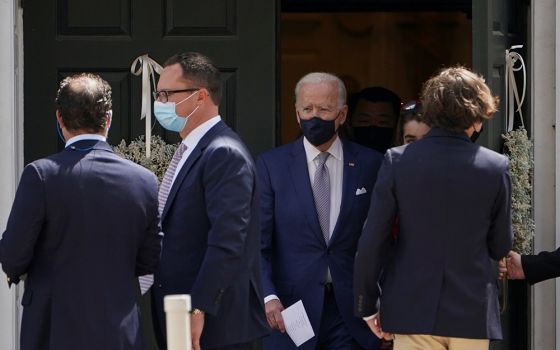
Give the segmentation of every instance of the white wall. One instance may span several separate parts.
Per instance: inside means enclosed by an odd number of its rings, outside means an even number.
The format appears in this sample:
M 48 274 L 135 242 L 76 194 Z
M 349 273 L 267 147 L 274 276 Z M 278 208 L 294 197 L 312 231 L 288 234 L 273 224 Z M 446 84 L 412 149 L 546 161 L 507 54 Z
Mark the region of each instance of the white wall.
M 560 144 L 557 140 L 555 126 L 559 124 L 558 102 L 560 94 L 554 88 L 560 84 L 555 67 L 560 67 L 557 52 L 560 47 L 560 30 L 556 28 L 557 12 L 555 0 L 540 0 L 531 2 L 531 55 L 530 59 L 531 75 L 531 91 L 533 130 L 533 138 L 535 142 L 534 206 L 535 228 L 535 253 L 544 250 L 553 250 L 560 243 L 556 237 L 558 223 L 557 219 L 560 208 L 555 206 L 560 192 L 555 188 L 558 182 L 556 174 L 560 163 Z M 557 309 L 558 305 L 556 281 L 551 280 L 537 284 L 533 289 L 532 298 L 532 349 L 536 350 L 553 349 L 560 349 L 556 324 L 558 314 Z
M 23 128 L 22 105 L 21 101 L 23 80 L 21 63 L 22 59 L 22 31 L 21 12 L 17 6 L 16 0 L 0 0 L 0 60 L 0 162 L 1 166 L 0 177 L 0 232 L 3 232 L 12 202 L 23 161 Z M 0 272 L 0 350 L 18 350 L 18 327 L 19 309 L 16 302 L 17 297 L 16 288 L 8 289 L 4 274 Z

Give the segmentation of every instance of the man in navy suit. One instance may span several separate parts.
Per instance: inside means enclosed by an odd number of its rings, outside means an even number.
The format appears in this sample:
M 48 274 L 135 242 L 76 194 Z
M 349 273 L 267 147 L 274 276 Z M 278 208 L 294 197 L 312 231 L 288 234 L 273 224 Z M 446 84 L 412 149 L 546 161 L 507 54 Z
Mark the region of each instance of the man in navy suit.
M 315 334 L 313 338 L 302 345 L 300 349 L 377 349 L 380 343 L 369 331 L 363 321 L 352 314 L 352 277 L 354 256 L 369 205 L 371 193 L 382 158 L 380 153 L 339 138 L 336 132 L 346 119 L 346 91 L 341 79 L 326 73 L 310 73 L 300 80 L 295 88 L 297 118 L 304 136 L 294 142 L 265 153 L 258 158 L 257 166 L 261 187 L 261 222 L 263 269 L 267 322 L 275 331 L 265 341 L 266 349 L 285 350 L 297 348 L 286 333 L 281 311 L 301 299 Z
M 252 158 L 242 141 L 221 119 L 218 113 L 222 84 L 219 71 L 206 56 L 193 52 L 172 56 L 165 64 L 158 83 L 154 113 L 161 125 L 171 131 L 178 132 L 183 139 L 165 175 L 160 188 L 161 221 L 164 237 L 161 263 L 155 275 L 153 295 L 156 335 L 161 348 L 165 349 L 165 325 L 163 298 L 169 294 L 190 294 L 193 308 L 191 322 L 193 349 L 229 349 L 233 350 L 258 349 L 261 339 L 268 331 L 264 311 L 260 270 L 260 239 L 256 185 L 256 172 Z
M 49 157 L 32 162 L 24 169 L 4 234 L 0 243 L 0 262 L 11 284 L 26 274 L 21 335 L 21 350 L 129 349 L 142 350 L 137 301 L 138 283 L 135 276 L 154 272 L 159 260 L 160 246 L 157 192 L 157 179 L 151 172 L 114 154 L 106 139 L 112 116 L 111 87 L 103 80 L 94 74 L 81 74 L 63 79 L 56 98 L 56 117 L 66 143 L 64 150 Z
M 497 108 L 497 100 L 491 93 L 483 78 L 463 68 L 448 68 L 428 81 L 423 88 L 424 116 L 432 129 L 423 139 L 408 145 L 391 149 L 387 152 L 375 186 L 367 222 L 360 240 L 355 265 L 355 315 L 365 317 L 370 328 L 380 337 L 395 337 L 394 350 L 441 349 L 488 349 L 490 339 L 502 339 L 497 290 L 497 273 L 492 260 L 499 260 L 507 254 L 512 245 L 511 212 L 511 185 L 506 157 L 474 143 L 482 129 L 483 121 L 490 118 Z M 396 217 L 400 220 L 397 242 L 393 245 L 392 225 Z M 379 277 L 383 270 L 382 294 L 378 288 Z M 393 259 L 385 259 L 390 253 Z

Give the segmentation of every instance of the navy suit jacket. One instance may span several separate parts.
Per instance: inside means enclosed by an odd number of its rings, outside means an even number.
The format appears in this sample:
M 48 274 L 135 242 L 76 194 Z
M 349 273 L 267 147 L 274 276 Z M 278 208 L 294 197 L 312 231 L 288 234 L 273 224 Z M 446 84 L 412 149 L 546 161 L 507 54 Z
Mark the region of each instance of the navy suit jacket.
M 504 257 L 511 248 L 512 239 L 511 218 L 511 186 L 506 157 L 471 142 L 466 135 L 434 128 L 421 140 L 408 145 L 388 150 L 375 186 L 367 222 L 360 240 L 355 266 L 355 291 L 356 315 L 369 316 L 377 312 L 376 304 L 380 296 L 381 325 L 385 331 L 400 334 L 428 334 L 440 336 L 485 339 L 502 339 L 497 290 L 497 269 L 492 261 Z M 395 216 L 399 217 L 399 232 L 396 244 L 392 245 L 391 229 Z M 377 284 L 383 267 L 384 281 L 381 298 Z M 384 258 L 390 250 L 393 256 L 390 263 L 384 265 Z
M 559 277 L 560 275 L 560 248 L 552 252 L 542 252 L 537 255 L 525 255 L 521 256 L 523 270 L 528 283 L 533 284 L 547 279 Z
M 151 172 L 114 154 L 107 142 L 84 140 L 73 144 L 78 150 L 68 147 L 59 153 L 26 165 L 22 174 L 6 229 L 0 242 L 0 262 L 8 277 L 13 278 L 26 274 L 21 335 L 21 350 L 128 349 L 142 349 L 137 302 L 138 284 L 136 276 L 153 272 L 159 260 L 160 247 L 157 193 L 157 179 Z
M 343 146 L 343 186 L 340 213 L 328 246 L 323 236 L 315 207 L 302 137 L 293 143 L 279 147 L 261 155 L 256 161 L 261 187 L 261 219 L 264 292 L 265 296 L 275 294 L 286 308 L 301 299 L 317 336 L 319 330 L 324 297 L 324 286 L 328 267 L 331 273 L 334 292 L 340 313 L 351 334 L 362 346 L 369 349 L 377 347 L 378 341 L 362 319 L 353 316 L 352 272 L 357 243 L 367 214 L 371 194 L 382 159 L 381 154 L 341 138 Z M 297 349 L 287 335 L 274 331 L 269 342 L 274 350 Z M 305 349 L 315 349 L 316 336 L 299 347 Z M 364 188 L 367 192 L 357 195 L 357 190 Z
M 268 333 L 262 295 L 262 284 L 260 274 L 260 239 L 255 167 L 251 155 L 237 135 L 222 120 L 203 136 L 180 170 L 172 186 L 162 214 L 162 228 L 164 233 L 161 263 L 155 275 L 154 296 L 154 311 L 159 327 L 160 337 L 165 337 L 165 316 L 163 308 L 163 296 L 170 294 L 190 294 L 193 308 L 201 309 L 206 313 L 201 345 L 203 349 L 219 347 L 251 341 Z

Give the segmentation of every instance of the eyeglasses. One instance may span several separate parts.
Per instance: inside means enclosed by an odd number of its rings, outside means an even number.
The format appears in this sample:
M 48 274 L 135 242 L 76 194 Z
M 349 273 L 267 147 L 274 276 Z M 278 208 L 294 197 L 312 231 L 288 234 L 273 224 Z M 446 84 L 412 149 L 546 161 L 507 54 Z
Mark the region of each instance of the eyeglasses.
M 415 112 L 422 107 L 422 105 L 421 101 L 412 100 L 404 104 L 403 104 L 402 108 L 401 108 L 403 112 Z
M 169 96 L 175 93 L 184 92 L 192 92 L 200 90 L 200 88 L 187 88 L 189 89 L 170 90 L 154 91 L 153 94 L 154 99 L 163 103 L 167 103 Z

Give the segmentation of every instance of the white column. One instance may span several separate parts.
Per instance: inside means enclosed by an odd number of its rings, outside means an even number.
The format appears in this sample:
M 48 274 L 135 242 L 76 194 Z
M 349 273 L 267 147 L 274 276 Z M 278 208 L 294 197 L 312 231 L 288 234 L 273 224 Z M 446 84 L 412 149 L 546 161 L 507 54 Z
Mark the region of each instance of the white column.
M 2 171 L 0 171 L 0 234 L 4 230 L 15 192 L 16 186 L 23 163 L 23 123 L 22 88 L 23 84 L 22 67 L 22 19 L 21 12 L 17 5 L 16 0 L 0 0 L 0 49 L 0 164 Z M 11 350 L 18 350 L 18 329 L 19 309 L 17 305 L 17 292 L 15 287 L 8 289 L 4 273 L 0 273 L 0 349 Z
M 556 204 L 560 203 L 560 191 L 559 187 L 560 183 L 560 139 L 558 129 L 560 126 L 560 45 L 560 6 L 554 1 L 555 9 L 556 10 L 552 12 L 556 15 L 553 21 L 555 25 L 555 40 L 554 44 L 555 50 L 555 108 L 554 110 L 556 131 L 554 136 L 555 138 L 556 150 L 555 148 L 556 160 L 555 186 L 556 188 Z M 555 312 L 555 330 L 554 337 L 556 345 L 555 349 L 560 350 L 560 311 L 558 307 L 560 304 L 560 279 L 555 279 L 555 286 L 554 284 L 556 308 L 554 308 Z M 560 205 L 556 205 L 556 215 L 555 236 L 554 234 L 555 242 L 554 249 L 560 245 L 560 216 Z M 549 28 L 553 28 L 551 24 Z
M 558 212 L 560 208 L 556 206 L 560 193 L 557 188 L 560 162 L 560 144 L 557 140 L 555 128 L 560 127 L 557 105 L 560 94 L 555 88 L 560 85 L 558 66 L 558 51 L 559 29 L 555 27 L 556 19 L 556 0 L 541 0 L 531 2 L 531 41 L 530 45 L 531 49 L 531 111 L 533 130 L 535 164 L 534 183 L 535 252 L 555 249 L 559 242 L 556 237 Z M 555 279 L 537 284 L 533 289 L 532 300 L 531 344 L 533 350 L 548 349 L 559 349 L 557 342 L 557 331 L 556 322 L 558 313 L 557 308 L 558 303 Z

